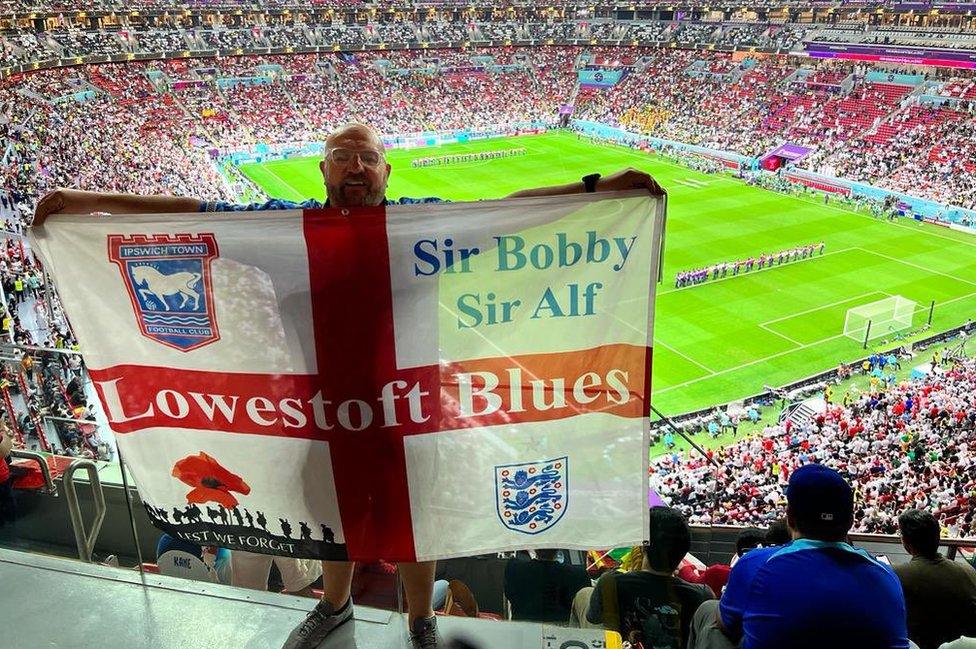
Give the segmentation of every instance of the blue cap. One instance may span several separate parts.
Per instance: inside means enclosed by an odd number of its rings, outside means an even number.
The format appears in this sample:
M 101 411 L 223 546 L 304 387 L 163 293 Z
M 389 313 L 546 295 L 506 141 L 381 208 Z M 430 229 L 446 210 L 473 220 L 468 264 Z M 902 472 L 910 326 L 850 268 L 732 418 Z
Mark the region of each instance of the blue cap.
M 853 523 L 853 492 L 850 486 L 838 472 L 821 464 L 808 464 L 798 469 L 791 475 L 786 492 L 788 504 L 794 515 L 813 525 L 835 528 L 843 526 L 848 530 Z

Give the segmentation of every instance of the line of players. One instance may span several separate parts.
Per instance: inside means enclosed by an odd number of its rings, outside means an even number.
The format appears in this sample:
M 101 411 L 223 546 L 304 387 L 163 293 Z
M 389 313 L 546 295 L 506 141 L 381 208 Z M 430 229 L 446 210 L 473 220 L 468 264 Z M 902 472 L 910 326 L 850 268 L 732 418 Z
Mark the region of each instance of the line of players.
M 747 259 L 728 262 L 722 262 L 698 269 L 680 272 L 676 276 L 675 287 L 678 288 L 700 284 L 710 280 L 714 280 L 726 277 L 730 274 L 734 276 L 744 272 L 751 272 L 754 268 L 761 269 L 789 262 L 812 257 L 816 254 L 824 255 L 825 243 L 821 242 L 817 244 L 810 244 L 774 253 L 764 253 L 756 257 L 751 257 Z
M 413 160 L 411 164 L 413 168 L 479 161 L 526 155 L 527 149 L 523 147 L 510 149 L 466 154 L 458 154 L 432 157 L 420 158 Z

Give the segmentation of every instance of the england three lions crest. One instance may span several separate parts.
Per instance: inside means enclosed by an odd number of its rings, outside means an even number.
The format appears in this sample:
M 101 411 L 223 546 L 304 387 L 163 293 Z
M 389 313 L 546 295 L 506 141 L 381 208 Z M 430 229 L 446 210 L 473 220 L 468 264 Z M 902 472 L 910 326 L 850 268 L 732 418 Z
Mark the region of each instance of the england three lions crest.
M 554 526 L 564 516 L 568 503 L 568 457 L 527 463 L 495 466 L 496 509 L 502 524 L 509 529 L 526 534 L 538 534 Z
M 219 255 L 214 234 L 184 235 L 108 235 L 108 258 L 119 267 L 133 307 L 142 335 L 172 348 L 187 352 L 217 341 L 220 337 L 215 316 L 211 278 L 211 261 Z

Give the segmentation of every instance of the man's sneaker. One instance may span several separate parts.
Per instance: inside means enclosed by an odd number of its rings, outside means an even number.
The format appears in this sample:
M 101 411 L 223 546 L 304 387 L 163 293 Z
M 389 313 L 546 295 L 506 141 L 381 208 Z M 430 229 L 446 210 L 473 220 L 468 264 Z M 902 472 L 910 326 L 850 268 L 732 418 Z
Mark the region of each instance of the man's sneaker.
M 330 633 L 353 618 L 353 607 L 350 598 L 342 608 L 336 611 L 332 604 L 324 600 L 320 601 L 301 624 L 293 630 L 283 645 L 281 649 L 316 649 Z
M 438 649 L 444 646 L 443 640 L 437 630 L 436 616 L 435 617 L 419 618 L 413 622 L 410 634 L 411 645 L 412 649 Z

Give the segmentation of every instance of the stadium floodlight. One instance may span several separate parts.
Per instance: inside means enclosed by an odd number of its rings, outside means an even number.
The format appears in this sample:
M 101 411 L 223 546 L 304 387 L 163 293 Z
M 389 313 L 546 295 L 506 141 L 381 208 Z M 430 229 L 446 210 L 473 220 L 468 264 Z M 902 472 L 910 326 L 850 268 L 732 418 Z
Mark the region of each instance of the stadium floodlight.
M 914 314 L 916 309 L 916 303 L 901 296 L 892 296 L 885 299 L 854 307 L 847 311 L 844 328 L 844 335 L 862 343 L 866 346 L 870 341 L 880 338 L 891 336 L 912 327 Z

